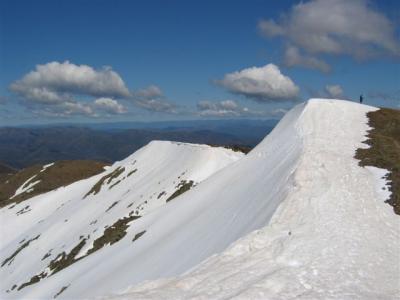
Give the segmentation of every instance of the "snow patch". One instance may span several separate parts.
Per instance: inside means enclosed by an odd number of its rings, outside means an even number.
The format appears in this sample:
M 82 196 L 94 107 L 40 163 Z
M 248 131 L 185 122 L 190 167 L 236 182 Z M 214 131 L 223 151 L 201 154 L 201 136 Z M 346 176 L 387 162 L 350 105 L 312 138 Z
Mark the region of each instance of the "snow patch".
M 38 181 L 30 182 L 38 175 L 34 175 L 27 180 L 17 189 L 15 193 L 10 199 L 12 199 L 20 194 L 25 193 L 29 193 L 34 190 L 32 188 L 42 180 L 36 180 Z
M 371 174 L 375 181 L 375 186 L 378 200 L 382 201 L 383 202 L 389 200 L 391 195 L 390 186 L 390 182 L 387 178 L 389 171 L 385 169 L 379 168 L 372 166 L 365 166 L 365 167 Z
M 52 162 L 54 163 L 50 163 L 48 164 L 43 166 L 40 172 L 43 172 L 48 168 L 54 165 L 56 163 Z

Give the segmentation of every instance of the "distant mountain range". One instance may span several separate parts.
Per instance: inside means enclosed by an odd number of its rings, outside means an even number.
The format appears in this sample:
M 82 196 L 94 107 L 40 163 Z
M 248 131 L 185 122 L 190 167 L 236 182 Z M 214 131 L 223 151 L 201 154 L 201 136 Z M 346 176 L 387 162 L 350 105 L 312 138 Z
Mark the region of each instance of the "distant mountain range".
M 153 140 L 165 140 L 226 146 L 246 146 L 253 147 L 272 130 L 277 121 L 245 120 L 232 120 L 214 121 L 205 121 L 166 122 L 144 123 L 130 123 L 86 124 L 82 126 L 63 124 L 57 126 L 9 127 L 0 128 L 0 162 L 15 168 L 20 169 L 36 164 L 44 164 L 60 160 L 94 160 L 110 162 L 122 159 Z

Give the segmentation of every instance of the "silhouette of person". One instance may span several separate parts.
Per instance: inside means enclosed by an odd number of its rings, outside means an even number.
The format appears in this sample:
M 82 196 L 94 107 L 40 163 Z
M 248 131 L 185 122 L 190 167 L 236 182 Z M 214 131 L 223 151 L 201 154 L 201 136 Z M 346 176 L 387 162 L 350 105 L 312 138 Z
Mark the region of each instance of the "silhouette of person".
M 359 100 L 360 103 L 363 103 L 363 96 L 361 93 Z

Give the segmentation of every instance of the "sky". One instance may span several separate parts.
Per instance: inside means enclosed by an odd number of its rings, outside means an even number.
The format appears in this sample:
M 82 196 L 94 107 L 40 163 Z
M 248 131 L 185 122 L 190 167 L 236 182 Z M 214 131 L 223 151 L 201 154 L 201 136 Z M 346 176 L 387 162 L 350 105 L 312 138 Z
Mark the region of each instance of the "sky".
M 45 1 L 1 0 L 0 5 L 0 126 L 28 124 L 175 120 L 198 119 L 241 118 L 278 119 L 293 106 L 312 97 L 334 98 L 358 101 L 361 93 L 365 103 L 376 106 L 400 108 L 400 2 L 396 0 L 377 1 L 357 0 L 263 1 L 259 0 L 215 1 L 152 0 L 144 1 L 65 0 Z

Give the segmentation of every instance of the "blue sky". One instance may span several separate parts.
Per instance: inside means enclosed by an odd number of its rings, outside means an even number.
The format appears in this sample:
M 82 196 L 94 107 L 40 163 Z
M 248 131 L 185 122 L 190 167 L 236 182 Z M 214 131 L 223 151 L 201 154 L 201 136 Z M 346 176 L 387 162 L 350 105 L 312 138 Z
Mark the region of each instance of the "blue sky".
M 0 125 L 14 125 L 26 123 L 137 121 L 212 118 L 279 118 L 285 111 L 298 102 L 316 96 L 358 100 L 360 92 L 364 95 L 366 103 L 379 106 L 400 107 L 400 44 L 399 37 L 400 3 L 396 1 L 330 0 L 296 1 L 100 1 L 4 1 L 0 3 Z

